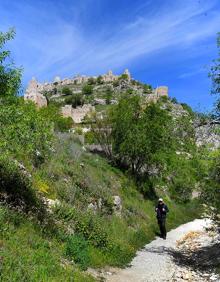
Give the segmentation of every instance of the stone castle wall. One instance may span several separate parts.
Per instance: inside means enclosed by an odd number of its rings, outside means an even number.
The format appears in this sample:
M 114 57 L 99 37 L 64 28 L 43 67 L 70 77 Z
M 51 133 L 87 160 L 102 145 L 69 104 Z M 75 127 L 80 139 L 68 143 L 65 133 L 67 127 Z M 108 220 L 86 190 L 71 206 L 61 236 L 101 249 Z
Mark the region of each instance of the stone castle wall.
M 71 105 L 66 105 L 61 108 L 61 112 L 64 117 L 71 117 L 73 119 L 74 123 L 81 123 L 86 116 L 95 111 L 95 107 L 89 104 L 86 104 L 81 107 L 74 108 L 73 109 Z
M 152 94 L 147 94 L 146 97 L 147 102 L 157 102 L 160 98 L 161 97 L 168 97 L 168 87 L 166 86 L 161 86 L 157 87 L 156 89 L 154 89 Z

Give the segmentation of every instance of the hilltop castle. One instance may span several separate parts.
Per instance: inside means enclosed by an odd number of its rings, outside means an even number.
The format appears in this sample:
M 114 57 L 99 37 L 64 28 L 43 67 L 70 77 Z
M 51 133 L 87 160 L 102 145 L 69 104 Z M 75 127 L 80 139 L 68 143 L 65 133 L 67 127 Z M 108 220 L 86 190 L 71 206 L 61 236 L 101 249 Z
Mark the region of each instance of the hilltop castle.
M 77 75 L 72 78 L 68 78 L 62 79 L 58 76 L 55 77 L 53 82 L 49 83 L 40 83 L 34 78 L 30 81 L 25 93 L 24 99 L 33 101 L 38 107 L 42 107 L 47 106 L 47 99 L 45 95 L 46 93 L 50 93 L 50 99 L 57 100 L 55 99 L 65 100 L 65 94 L 62 93 L 62 89 L 66 87 L 70 88 L 73 94 L 78 94 L 82 93 L 83 84 L 84 85 L 93 81 L 94 85 L 94 91 L 100 94 L 104 92 L 106 86 L 110 87 L 115 94 L 116 100 L 110 101 L 113 103 L 117 102 L 117 93 L 124 92 L 129 89 L 142 96 L 145 97 L 147 102 L 156 102 L 160 97 L 164 96 L 168 96 L 168 86 L 160 86 L 145 93 L 144 90 L 144 85 L 137 81 L 133 80 L 130 73 L 127 68 L 122 75 L 115 75 L 111 70 L 104 74 L 100 76 L 83 76 Z M 95 109 L 92 105 L 85 105 L 82 107 L 78 107 L 75 109 L 70 105 L 66 105 L 61 108 L 61 113 L 66 117 L 71 117 L 75 123 L 80 123 L 87 113 Z M 100 99 L 99 97 L 95 97 L 94 102 L 96 103 L 105 104 L 105 99 Z M 101 83 L 97 83 L 98 79 Z

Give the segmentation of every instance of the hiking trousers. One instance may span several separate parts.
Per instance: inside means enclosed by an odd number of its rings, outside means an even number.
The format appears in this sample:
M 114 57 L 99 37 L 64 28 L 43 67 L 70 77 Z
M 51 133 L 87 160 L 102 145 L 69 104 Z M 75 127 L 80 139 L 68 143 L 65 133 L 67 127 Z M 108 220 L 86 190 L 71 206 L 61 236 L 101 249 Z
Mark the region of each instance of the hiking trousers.
M 166 224 L 165 226 L 166 222 L 166 218 L 161 218 L 159 219 L 158 220 L 158 224 L 160 229 L 161 237 L 165 239 L 166 239 L 167 232 L 166 231 Z

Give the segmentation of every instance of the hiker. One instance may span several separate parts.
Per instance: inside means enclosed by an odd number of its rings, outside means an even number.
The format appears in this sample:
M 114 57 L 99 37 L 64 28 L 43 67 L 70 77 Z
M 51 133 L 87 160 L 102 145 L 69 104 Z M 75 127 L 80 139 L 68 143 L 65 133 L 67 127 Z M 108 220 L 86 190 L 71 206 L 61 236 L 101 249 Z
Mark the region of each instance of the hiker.
M 158 203 L 155 209 L 155 210 L 157 214 L 158 225 L 159 225 L 161 236 L 164 239 L 166 239 L 166 228 L 165 224 L 166 222 L 166 215 L 168 211 L 169 213 L 169 209 L 168 208 L 164 203 L 162 198 L 161 197 L 158 201 Z

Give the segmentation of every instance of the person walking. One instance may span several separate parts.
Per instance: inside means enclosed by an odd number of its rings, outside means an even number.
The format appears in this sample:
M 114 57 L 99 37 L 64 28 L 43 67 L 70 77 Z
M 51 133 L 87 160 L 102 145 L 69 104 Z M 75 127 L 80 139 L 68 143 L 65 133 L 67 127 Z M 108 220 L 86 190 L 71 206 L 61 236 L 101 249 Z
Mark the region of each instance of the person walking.
M 162 198 L 161 197 L 158 201 L 158 203 L 155 209 L 158 222 L 159 227 L 160 229 L 161 237 L 164 239 L 166 239 L 167 232 L 166 231 L 166 216 L 169 211 L 168 207 L 165 204 Z

